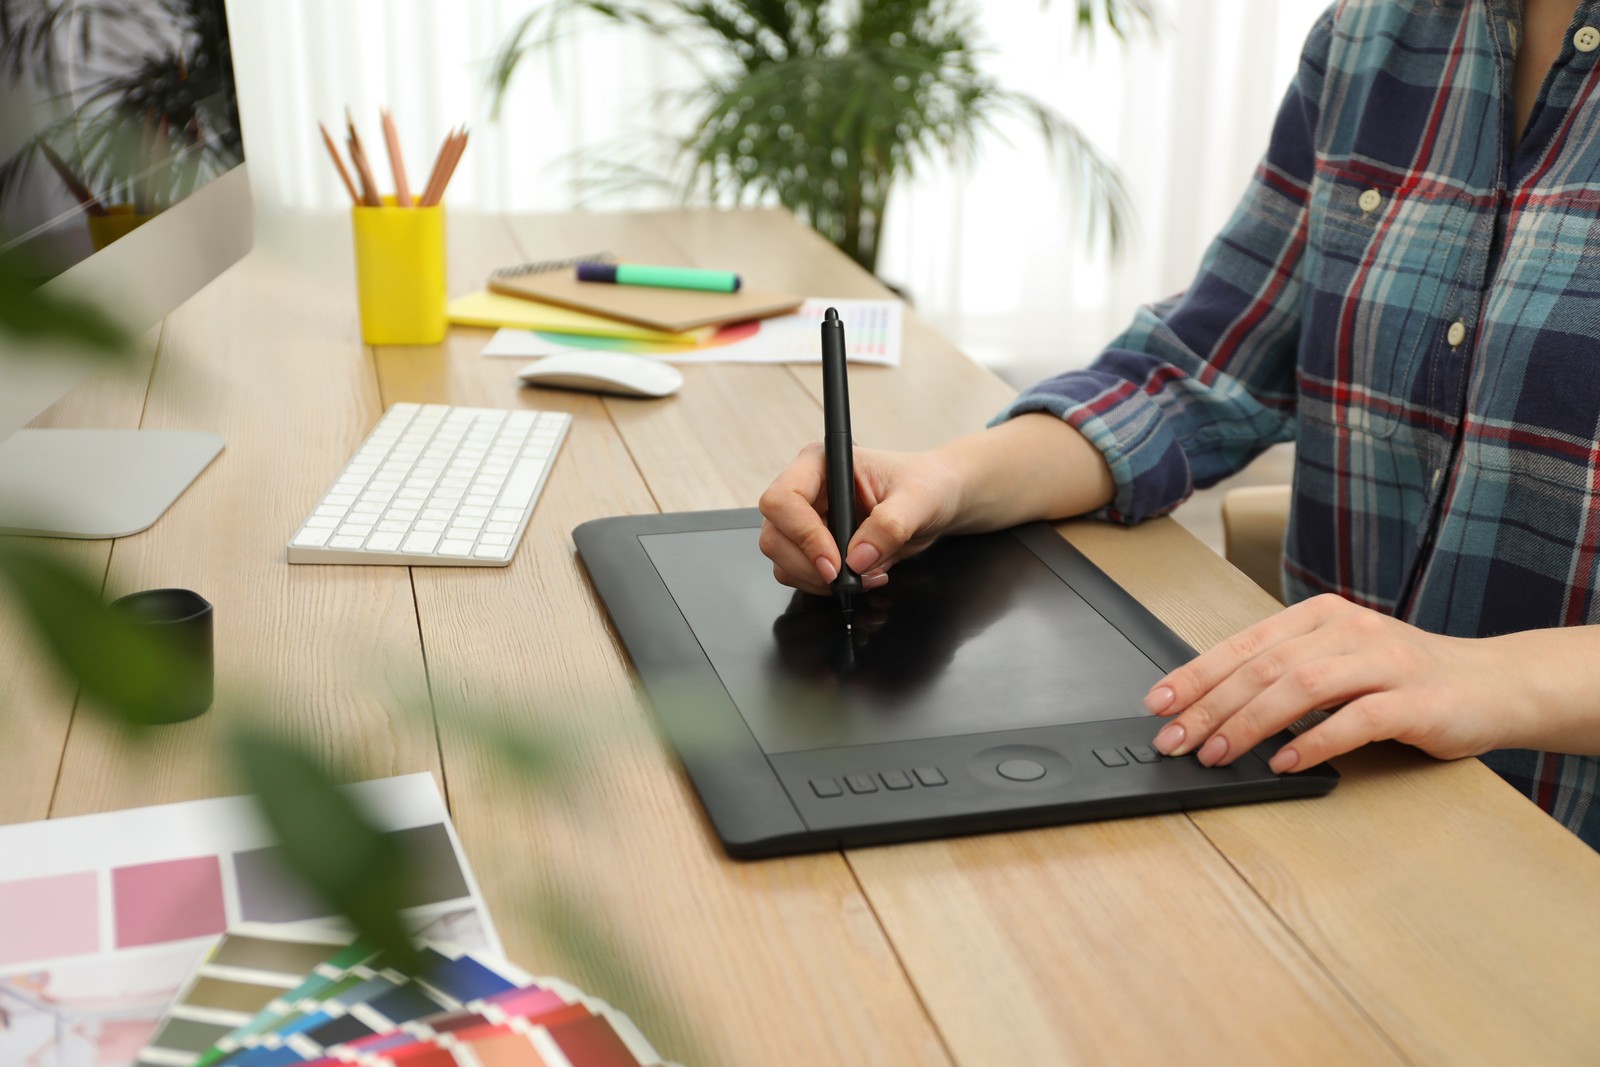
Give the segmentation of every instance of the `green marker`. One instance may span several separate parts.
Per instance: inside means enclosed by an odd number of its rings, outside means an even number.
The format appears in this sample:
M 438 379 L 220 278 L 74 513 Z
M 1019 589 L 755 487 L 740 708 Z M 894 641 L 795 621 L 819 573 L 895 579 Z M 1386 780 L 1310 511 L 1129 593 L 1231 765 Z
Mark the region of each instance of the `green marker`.
M 579 281 L 727 293 L 737 292 L 742 284 L 739 276 L 733 272 L 632 264 L 579 263 L 577 267 L 577 277 Z

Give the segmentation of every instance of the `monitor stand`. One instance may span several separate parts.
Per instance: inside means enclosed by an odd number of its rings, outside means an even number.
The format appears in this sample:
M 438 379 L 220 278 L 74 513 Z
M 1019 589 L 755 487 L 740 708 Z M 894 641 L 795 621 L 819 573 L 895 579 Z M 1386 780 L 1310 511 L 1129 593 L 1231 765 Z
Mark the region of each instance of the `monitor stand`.
M 0 443 L 0 533 L 87 539 L 104 539 L 130 535 L 151 527 L 222 450 L 225 440 L 216 434 L 194 431 L 46 429 L 19 430 Z

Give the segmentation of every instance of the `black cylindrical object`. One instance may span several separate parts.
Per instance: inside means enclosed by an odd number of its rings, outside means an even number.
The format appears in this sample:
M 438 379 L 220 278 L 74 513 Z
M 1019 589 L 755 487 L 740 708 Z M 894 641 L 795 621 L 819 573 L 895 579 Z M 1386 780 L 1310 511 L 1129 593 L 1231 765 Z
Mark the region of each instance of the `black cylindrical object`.
M 844 327 L 835 308 L 828 308 L 821 328 L 825 429 L 825 456 L 829 509 L 829 527 L 841 554 L 840 573 L 830 588 L 849 622 L 863 587 L 860 577 L 842 561 L 849 543 L 856 530 L 856 500 L 845 349 Z

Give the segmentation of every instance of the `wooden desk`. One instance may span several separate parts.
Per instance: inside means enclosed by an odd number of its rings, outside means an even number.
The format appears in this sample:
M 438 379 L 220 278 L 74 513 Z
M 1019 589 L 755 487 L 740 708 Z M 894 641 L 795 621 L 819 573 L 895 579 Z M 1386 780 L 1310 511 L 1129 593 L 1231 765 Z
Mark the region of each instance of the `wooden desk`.
M 437 774 L 514 958 L 534 970 L 560 973 L 631 1012 L 665 1054 L 701 1064 L 980 1065 L 1234 1063 L 1598 1063 L 1600 1052 L 1600 858 L 1473 761 L 1444 765 L 1391 746 L 1340 761 L 1346 781 L 1328 798 L 741 864 L 724 858 L 638 694 L 625 658 L 572 553 L 570 529 L 600 515 L 747 505 L 821 425 L 817 368 L 690 366 L 680 395 L 658 403 L 517 390 L 513 362 L 478 357 L 488 332 L 460 330 L 439 348 L 368 350 L 358 340 L 347 223 L 333 219 L 268 222 L 254 255 L 166 321 L 150 382 L 80 389 L 46 423 L 211 429 L 227 436 L 227 450 L 155 528 L 132 539 L 69 546 L 115 593 L 158 585 L 191 585 L 217 603 L 218 677 L 361 778 L 427 769 Z M 286 566 L 283 544 L 386 406 L 399 400 L 559 408 L 577 419 L 514 563 L 504 571 Z M 225 694 L 211 714 L 133 747 L 41 675 L 15 621 L 0 614 L 0 822 L 237 792 L 214 742 L 242 701 Z M 505 262 L 598 248 L 740 270 L 760 285 L 839 297 L 882 295 L 874 280 L 781 212 L 451 219 L 452 291 L 467 291 Z M 1070 540 L 1201 648 L 1270 612 L 1273 602 L 1171 521 L 1127 531 L 1085 522 L 1062 527 Z M 852 369 L 856 439 L 871 445 L 918 449 L 981 425 L 1012 393 L 911 314 L 903 367 Z M 558 730 L 565 772 L 556 784 L 531 785 L 495 752 L 494 731 Z M 571 922 L 551 900 L 577 902 L 590 923 Z

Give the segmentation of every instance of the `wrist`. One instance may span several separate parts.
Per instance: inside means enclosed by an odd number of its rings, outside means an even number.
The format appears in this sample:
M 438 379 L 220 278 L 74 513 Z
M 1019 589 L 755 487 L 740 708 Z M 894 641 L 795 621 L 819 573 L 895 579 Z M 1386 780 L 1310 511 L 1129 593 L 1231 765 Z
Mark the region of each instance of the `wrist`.
M 1488 655 L 1497 683 L 1491 687 L 1492 699 L 1501 702 L 1503 728 L 1499 732 L 1497 747 L 1584 753 L 1600 753 L 1600 668 L 1595 664 L 1600 650 L 1600 627 L 1588 626 L 1524 631 L 1472 642 Z

